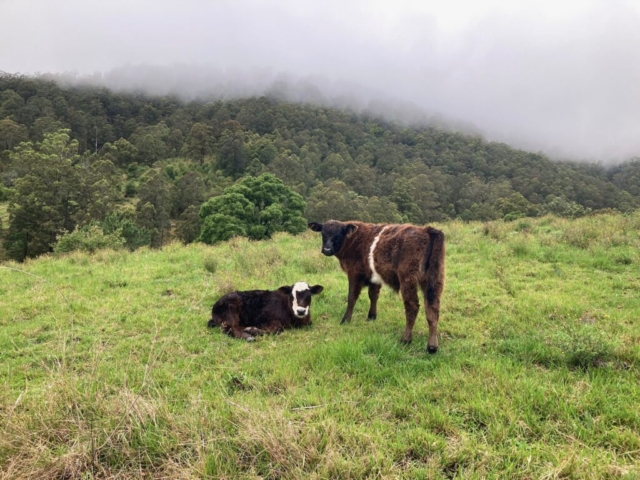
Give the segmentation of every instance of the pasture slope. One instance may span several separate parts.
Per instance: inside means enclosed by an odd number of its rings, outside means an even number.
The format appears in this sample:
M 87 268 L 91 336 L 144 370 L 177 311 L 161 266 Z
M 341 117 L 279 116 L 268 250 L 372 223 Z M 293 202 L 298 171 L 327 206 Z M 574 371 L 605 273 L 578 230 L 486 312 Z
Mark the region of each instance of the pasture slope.
M 348 284 L 335 259 L 322 257 L 318 235 L 308 232 L 298 237 L 279 235 L 271 241 L 255 243 L 237 239 L 215 247 L 173 244 L 160 251 L 77 253 L 16 264 L 4 263 L 0 278 L 0 478 L 104 478 L 331 478 L 350 479 L 373 478 L 639 478 L 640 466 L 640 213 L 628 216 L 602 215 L 573 220 L 546 218 L 480 224 L 447 223 L 438 225 L 447 235 L 447 285 L 443 296 L 439 353 L 426 354 L 427 329 L 422 308 L 411 346 L 398 342 L 404 325 L 402 301 L 388 289 L 382 289 L 377 322 L 366 322 L 367 297 L 360 298 L 351 324 L 340 326 Z M 273 288 L 300 280 L 323 284 L 326 290 L 312 303 L 313 327 L 245 343 L 206 328 L 212 302 L 233 289 Z

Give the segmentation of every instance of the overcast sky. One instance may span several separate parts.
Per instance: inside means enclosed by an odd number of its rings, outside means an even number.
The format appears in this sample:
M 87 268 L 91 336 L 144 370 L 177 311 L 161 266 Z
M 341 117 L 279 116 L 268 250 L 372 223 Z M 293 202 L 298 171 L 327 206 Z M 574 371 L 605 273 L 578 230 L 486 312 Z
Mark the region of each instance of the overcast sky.
M 395 98 L 415 104 L 426 111 L 475 124 L 487 137 L 565 157 L 608 160 L 640 156 L 640 1 L 488 0 L 465 1 L 345 0 L 0 0 L 0 70 L 13 73 L 74 71 L 83 74 L 106 72 L 128 65 L 175 66 L 207 83 L 207 75 L 214 71 L 236 81 L 244 74 L 246 93 L 260 93 L 267 80 L 285 78 L 318 84 L 326 96 L 355 91 L 371 100 Z M 152 83 L 173 82 L 173 89 L 182 82 L 181 75 L 148 77 L 142 77 Z

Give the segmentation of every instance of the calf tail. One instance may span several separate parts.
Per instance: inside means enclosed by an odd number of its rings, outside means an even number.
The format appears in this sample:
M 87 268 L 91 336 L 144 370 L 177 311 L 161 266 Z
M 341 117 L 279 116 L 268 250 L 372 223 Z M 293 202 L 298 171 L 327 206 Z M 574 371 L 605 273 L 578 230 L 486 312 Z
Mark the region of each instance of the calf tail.
M 439 297 L 444 287 L 445 273 L 445 236 L 443 232 L 431 227 L 426 227 L 426 230 L 430 237 L 430 241 L 425 255 L 424 272 L 426 279 L 426 294 L 428 303 L 433 304 Z

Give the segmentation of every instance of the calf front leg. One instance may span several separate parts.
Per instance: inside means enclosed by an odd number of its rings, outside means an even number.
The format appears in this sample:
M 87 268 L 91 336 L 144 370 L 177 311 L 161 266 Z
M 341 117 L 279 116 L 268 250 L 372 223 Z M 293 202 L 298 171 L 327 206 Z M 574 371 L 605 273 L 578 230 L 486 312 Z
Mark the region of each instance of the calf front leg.
M 245 327 L 243 331 L 253 336 L 263 335 L 268 334 L 278 334 L 282 332 L 284 328 L 281 322 L 277 321 L 266 324 L 262 329 L 254 326 Z
M 349 289 L 347 310 L 345 312 L 341 321 L 341 324 L 348 323 L 351 319 L 352 315 L 355 304 L 361 292 L 363 286 L 358 280 L 353 278 L 349 278 Z
M 406 283 L 401 285 L 401 293 L 404 303 L 406 319 L 406 325 L 401 340 L 403 343 L 407 344 L 412 341 L 412 332 L 419 309 L 419 302 L 417 294 L 417 285 L 413 283 Z
M 251 326 L 243 329 L 243 331 L 253 336 L 263 335 L 268 332 L 264 330 L 256 327 Z
M 370 284 L 368 290 L 368 294 L 370 301 L 370 307 L 367 319 L 371 321 L 377 319 L 377 303 L 379 295 L 381 289 L 381 285 L 374 284 Z
M 255 337 L 250 333 L 241 328 L 243 327 L 233 326 L 227 332 L 228 334 L 234 336 L 232 337 L 243 339 L 249 342 L 255 341 Z

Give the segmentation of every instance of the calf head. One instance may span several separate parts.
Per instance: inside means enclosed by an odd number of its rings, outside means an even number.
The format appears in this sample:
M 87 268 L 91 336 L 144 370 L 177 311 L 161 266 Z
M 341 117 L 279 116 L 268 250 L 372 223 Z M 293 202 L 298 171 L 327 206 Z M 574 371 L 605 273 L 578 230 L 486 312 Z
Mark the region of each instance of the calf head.
M 293 313 L 296 317 L 301 319 L 307 316 L 309 313 L 312 295 L 318 294 L 323 290 L 323 286 L 317 285 L 310 287 L 306 282 L 298 282 L 291 286 L 284 286 L 279 288 L 278 291 L 286 294 L 289 298 L 289 305 Z
M 322 233 L 322 246 L 321 250 L 324 255 L 329 256 L 337 254 L 342 247 L 346 238 L 357 229 L 356 225 L 349 223 L 345 223 L 333 220 L 330 220 L 322 224 L 314 222 L 308 224 L 308 226 L 311 230 Z

